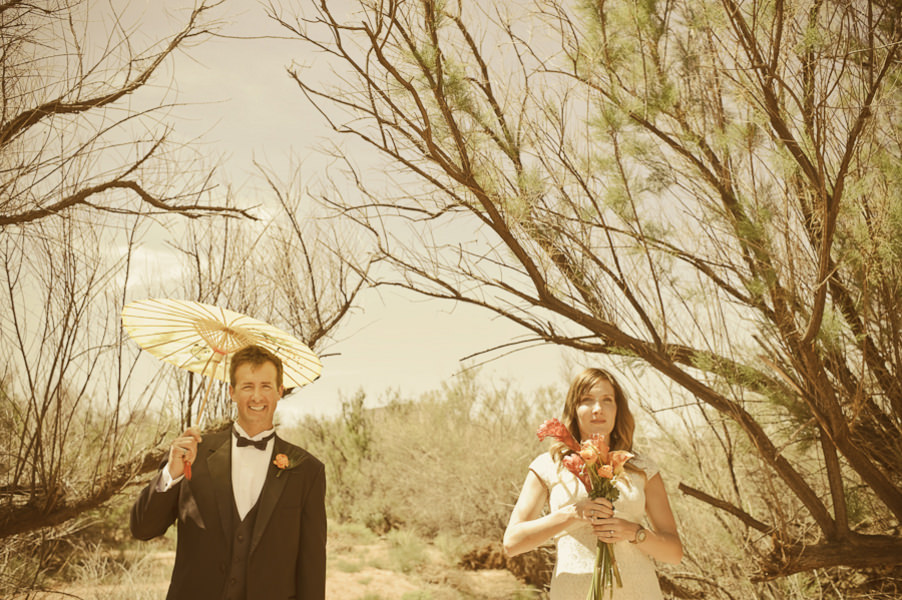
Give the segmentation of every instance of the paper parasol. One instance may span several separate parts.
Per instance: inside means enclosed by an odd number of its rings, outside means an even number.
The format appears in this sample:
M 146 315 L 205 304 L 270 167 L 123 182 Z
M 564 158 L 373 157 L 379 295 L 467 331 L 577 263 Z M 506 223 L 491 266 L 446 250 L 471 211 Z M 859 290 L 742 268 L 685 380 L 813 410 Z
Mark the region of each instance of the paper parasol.
M 293 336 L 269 324 L 223 308 L 191 301 L 167 299 L 149 299 L 128 303 L 121 312 L 123 327 L 142 348 L 163 361 L 210 378 L 197 419 L 202 419 L 207 398 L 213 378 L 229 382 L 229 360 L 233 353 L 249 345 L 257 345 L 265 348 L 280 358 L 283 363 L 283 384 L 287 387 L 301 387 L 319 378 L 323 365 L 314 352 Z

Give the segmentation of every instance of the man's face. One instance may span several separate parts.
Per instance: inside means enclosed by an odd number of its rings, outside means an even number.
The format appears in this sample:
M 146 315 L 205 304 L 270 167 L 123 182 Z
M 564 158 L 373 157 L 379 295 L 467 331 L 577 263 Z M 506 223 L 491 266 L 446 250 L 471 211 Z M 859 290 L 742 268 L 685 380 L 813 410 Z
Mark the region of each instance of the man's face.
M 284 388 L 276 385 L 277 371 L 275 365 L 269 362 L 258 365 L 244 363 L 235 370 L 235 385 L 229 388 L 230 397 L 237 404 L 238 414 L 237 422 L 245 430 L 248 435 L 252 436 L 273 427 L 273 417 L 278 401 L 282 396 Z

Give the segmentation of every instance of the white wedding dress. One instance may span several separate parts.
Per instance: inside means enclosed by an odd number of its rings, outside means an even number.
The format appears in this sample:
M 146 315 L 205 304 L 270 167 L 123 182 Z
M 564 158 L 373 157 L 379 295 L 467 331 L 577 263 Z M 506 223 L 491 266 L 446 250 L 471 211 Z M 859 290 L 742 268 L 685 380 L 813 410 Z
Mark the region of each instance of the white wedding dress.
M 585 600 L 588 593 L 595 561 L 597 540 L 588 522 L 579 522 L 556 536 L 557 559 L 550 589 L 549 600 Z M 664 600 L 659 586 L 653 560 L 635 545 L 623 540 L 614 544 L 615 558 L 620 571 L 623 587 L 614 586 L 613 600 Z M 536 458 L 529 467 L 545 485 L 549 494 L 548 501 L 552 511 L 589 496 L 584 485 L 564 467 L 556 464 L 548 452 Z M 621 495 L 615 503 L 615 516 L 645 525 L 645 479 L 641 474 L 626 470 L 617 483 Z M 649 460 L 636 457 L 630 460 L 635 467 L 643 470 L 649 479 L 658 473 L 657 467 Z M 604 591 L 604 600 L 609 599 L 609 591 Z

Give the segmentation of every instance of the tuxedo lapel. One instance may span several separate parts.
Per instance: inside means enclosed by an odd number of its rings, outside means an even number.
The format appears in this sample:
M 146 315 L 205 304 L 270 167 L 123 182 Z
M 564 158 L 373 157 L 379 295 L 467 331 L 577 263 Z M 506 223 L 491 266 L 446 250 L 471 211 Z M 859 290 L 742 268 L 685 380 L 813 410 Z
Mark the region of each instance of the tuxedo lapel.
M 255 521 L 251 543 L 249 550 L 251 554 L 259 543 L 288 480 L 288 475 L 283 472 L 283 476 L 277 477 L 280 471 L 271 464 L 268 467 L 258 504 L 258 513 Z M 281 453 L 287 453 L 289 449 L 287 442 L 276 436 L 274 442 L 273 458 Z
M 231 479 L 231 435 L 217 448 L 213 449 L 207 461 L 214 495 L 225 540 L 231 540 L 231 521 L 233 498 Z

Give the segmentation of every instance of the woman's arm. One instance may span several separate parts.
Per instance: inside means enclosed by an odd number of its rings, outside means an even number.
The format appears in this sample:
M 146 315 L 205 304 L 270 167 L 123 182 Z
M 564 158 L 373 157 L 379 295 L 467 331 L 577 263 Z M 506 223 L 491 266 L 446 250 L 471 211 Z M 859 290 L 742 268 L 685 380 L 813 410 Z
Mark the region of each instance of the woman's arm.
M 512 513 L 503 538 L 504 551 L 511 557 L 536 548 L 577 521 L 587 521 L 586 515 L 595 510 L 611 512 L 609 507 L 605 507 L 602 500 L 594 501 L 586 499 L 574 504 L 564 506 L 541 517 L 547 494 L 545 486 L 536 474 L 530 469 Z
M 639 548 L 657 560 L 677 565 L 682 560 L 683 552 L 682 545 L 664 484 L 660 475 L 656 474 L 648 480 L 645 487 L 646 501 L 646 511 L 652 530 L 647 531 L 645 540 L 637 544 Z M 639 525 L 634 523 L 636 533 L 639 529 Z M 631 539 L 635 541 L 635 532 Z

